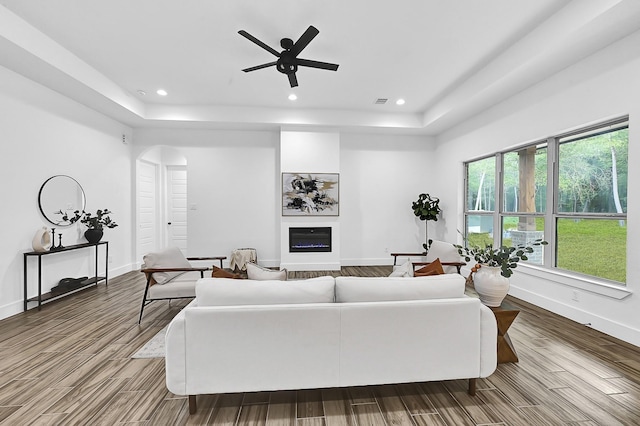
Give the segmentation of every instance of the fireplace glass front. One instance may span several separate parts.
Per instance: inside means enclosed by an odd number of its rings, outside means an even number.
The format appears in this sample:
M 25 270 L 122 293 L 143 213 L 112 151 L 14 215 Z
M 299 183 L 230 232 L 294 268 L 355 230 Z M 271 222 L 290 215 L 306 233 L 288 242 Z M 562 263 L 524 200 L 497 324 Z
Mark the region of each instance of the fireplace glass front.
M 332 248 L 331 227 L 291 227 L 289 230 L 289 252 L 293 253 L 300 252 L 306 253 L 313 252 L 331 252 Z

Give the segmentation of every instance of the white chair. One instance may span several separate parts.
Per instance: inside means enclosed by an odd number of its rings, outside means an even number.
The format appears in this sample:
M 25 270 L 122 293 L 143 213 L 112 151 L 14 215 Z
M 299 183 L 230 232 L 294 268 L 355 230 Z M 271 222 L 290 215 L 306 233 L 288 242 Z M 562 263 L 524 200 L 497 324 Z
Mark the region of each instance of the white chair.
M 461 273 L 461 267 L 467 264 L 466 263 L 459 253 L 457 248 L 453 244 L 441 241 L 433 240 L 427 254 L 424 262 L 412 262 L 413 266 L 426 265 L 439 258 L 445 273 Z
M 210 270 L 210 267 L 193 267 L 189 261 L 219 260 L 222 269 L 222 260 L 226 259 L 226 256 L 203 257 L 193 257 L 185 258 L 180 249 L 176 247 L 170 247 L 160 251 L 148 254 L 143 257 L 143 264 L 140 271 L 146 275 L 146 287 L 143 297 L 139 319 L 140 324 L 145 306 L 155 300 L 166 300 L 195 297 L 195 284 L 198 279 L 204 277 L 204 271 Z
M 397 263 L 397 257 L 408 257 L 408 261 L 412 264 L 413 270 L 418 266 L 422 266 L 427 265 L 439 258 L 445 273 L 460 273 L 462 266 L 467 265 L 463 258 L 462 258 L 453 244 L 441 241 L 433 240 L 428 252 L 416 253 L 390 253 L 394 257 L 394 261 L 393 265 L 395 270 Z M 424 258 L 423 261 L 414 260 L 411 258 Z

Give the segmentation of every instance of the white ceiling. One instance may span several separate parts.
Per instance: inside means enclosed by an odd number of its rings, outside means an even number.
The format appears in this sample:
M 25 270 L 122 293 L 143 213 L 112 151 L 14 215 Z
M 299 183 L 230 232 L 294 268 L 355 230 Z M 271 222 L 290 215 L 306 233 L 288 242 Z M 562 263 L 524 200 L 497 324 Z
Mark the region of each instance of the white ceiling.
M 549 76 L 640 28 L 640 2 L 636 0 L 355 0 L 215 0 L 0 0 L 0 64 L 133 127 L 176 126 L 267 128 L 305 126 L 427 134 L 437 134 Z M 297 76 L 300 86 L 291 90 L 286 76 L 272 67 L 244 74 L 241 69 L 275 60 L 274 56 L 237 34 L 242 28 L 280 52 L 280 38 L 297 39 L 311 24 L 321 31 L 299 57 L 340 64 L 337 72 L 300 67 Z M 159 87 L 170 93 L 164 99 L 155 93 Z M 375 105 L 377 98 L 389 98 L 387 105 Z M 407 100 L 404 106 L 394 105 L 398 97 Z M 299 99 L 293 103 L 286 98 L 295 92 Z

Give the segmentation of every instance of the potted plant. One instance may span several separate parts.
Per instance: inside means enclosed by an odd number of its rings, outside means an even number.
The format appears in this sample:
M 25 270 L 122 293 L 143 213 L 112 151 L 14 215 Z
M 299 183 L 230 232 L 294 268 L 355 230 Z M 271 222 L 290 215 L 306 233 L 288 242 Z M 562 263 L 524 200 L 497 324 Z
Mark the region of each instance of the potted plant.
M 86 226 L 87 228 L 84 235 L 88 242 L 96 244 L 95 243 L 99 242 L 103 235 L 103 227 L 112 228 L 118 226 L 117 223 L 110 218 L 111 211 L 107 209 L 98 209 L 95 215 L 89 212 L 74 210 L 73 216 L 69 217 L 66 213 L 63 213 L 62 219 L 71 223 L 72 224 L 78 221 Z
M 468 262 L 473 258 L 477 263 L 471 270 L 471 274 L 475 273 L 473 280 L 474 286 L 482 302 L 487 306 L 494 307 L 500 306 L 509 289 L 509 278 L 519 262 L 529 260 L 527 255 L 534 252 L 534 247 L 549 244 L 540 238 L 528 245 L 502 246 L 496 249 L 491 243 L 482 248 L 477 246 L 469 247 L 464 247 L 460 245 L 453 245 L 458 249 L 458 253 Z
M 438 221 L 438 215 L 441 211 L 439 204 L 439 199 L 435 197 L 431 197 L 428 193 L 421 193 L 416 201 L 412 202 L 412 207 L 414 215 L 425 222 L 425 244 L 422 245 L 427 253 L 432 242 L 428 238 L 428 220 Z

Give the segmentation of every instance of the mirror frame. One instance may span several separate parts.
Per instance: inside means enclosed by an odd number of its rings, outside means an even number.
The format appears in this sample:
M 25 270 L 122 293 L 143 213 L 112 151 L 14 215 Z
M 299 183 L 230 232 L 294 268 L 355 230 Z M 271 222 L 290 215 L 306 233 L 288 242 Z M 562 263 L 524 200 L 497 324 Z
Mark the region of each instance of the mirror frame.
M 77 186 L 77 191 L 78 189 L 81 196 L 81 206 L 74 206 L 73 210 L 78 210 L 82 212 L 86 206 L 86 196 L 84 190 L 77 180 L 67 175 L 54 175 L 46 180 L 42 185 L 39 191 L 38 196 L 38 205 L 41 213 L 46 220 L 50 223 L 57 226 L 69 226 L 73 224 L 68 221 L 62 221 L 61 217 L 50 217 L 52 213 L 46 214 L 43 205 L 43 193 L 48 183 L 57 178 L 64 178 L 68 179 Z

